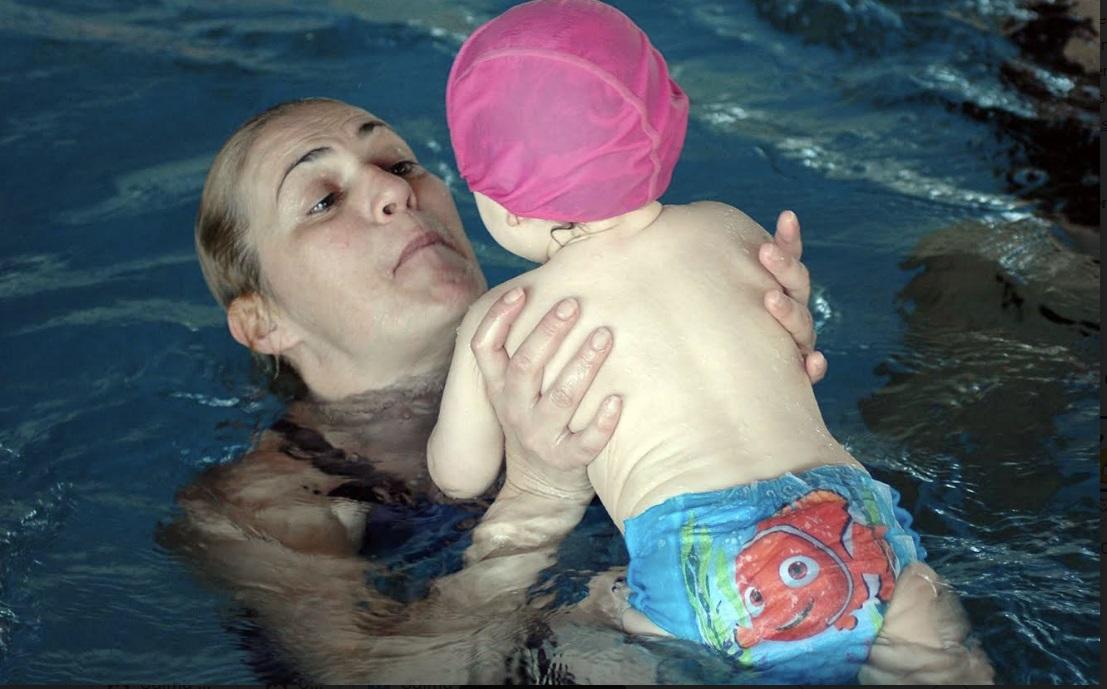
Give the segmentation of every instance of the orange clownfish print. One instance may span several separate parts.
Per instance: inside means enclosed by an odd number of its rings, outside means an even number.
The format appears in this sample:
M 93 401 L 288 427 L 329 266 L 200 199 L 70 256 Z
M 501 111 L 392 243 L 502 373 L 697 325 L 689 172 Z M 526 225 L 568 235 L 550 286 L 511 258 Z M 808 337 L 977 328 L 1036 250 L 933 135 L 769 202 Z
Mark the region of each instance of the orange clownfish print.
M 832 626 L 841 629 L 852 629 L 858 624 L 853 614 L 869 599 L 872 590 L 880 601 L 888 602 L 894 588 L 891 550 L 884 539 L 885 527 L 859 524 L 848 514 L 845 500 L 833 491 L 819 490 L 810 493 L 759 523 L 756 534 L 736 559 L 738 593 L 751 617 L 752 627 L 736 626 L 735 639 L 741 648 L 748 648 L 765 639 L 786 641 L 810 637 Z

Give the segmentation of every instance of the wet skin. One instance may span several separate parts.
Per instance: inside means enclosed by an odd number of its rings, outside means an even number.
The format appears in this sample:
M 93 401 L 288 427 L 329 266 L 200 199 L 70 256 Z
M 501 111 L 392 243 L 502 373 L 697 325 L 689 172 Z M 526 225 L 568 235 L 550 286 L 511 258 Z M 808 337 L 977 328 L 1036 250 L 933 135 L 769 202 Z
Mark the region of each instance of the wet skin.
M 436 416 L 458 322 L 486 286 L 446 185 L 419 165 L 404 140 L 366 111 L 338 103 L 319 103 L 268 123 L 255 141 L 241 171 L 240 198 L 249 221 L 248 238 L 260 261 L 264 294 L 239 296 L 228 308 L 228 326 L 236 340 L 257 352 L 282 355 L 296 367 L 310 392 L 244 457 L 206 472 L 178 495 L 183 517 L 158 535 L 162 543 L 183 555 L 247 607 L 306 675 L 320 680 L 406 682 L 427 679 L 432 668 L 443 668 L 442 680 L 455 682 L 497 679 L 470 669 L 475 632 L 517 624 L 520 597 L 541 569 L 553 563 L 558 542 L 577 524 L 592 496 L 585 474 L 554 470 L 568 456 L 598 452 L 618 422 L 618 414 L 599 416 L 584 443 L 566 430 L 571 417 L 612 346 L 582 349 L 560 372 L 551 391 L 539 390 L 544 368 L 579 318 L 579 308 L 566 319 L 551 309 L 510 358 L 502 346 L 526 299 L 491 306 L 471 344 L 496 407 L 514 412 L 504 423 L 506 453 L 525 454 L 546 477 L 544 494 L 522 493 L 507 482 L 473 532 L 465 569 L 436 581 L 427 600 L 406 608 L 370 592 L 364 584 L 373 565 L 360 555 L 368 504 L 349 484 L 374 495 L 378 478 L 387 477 L 384 501 L 430 494 L 423 449 Z M 814 334 L 806 304 L 810 291 L 795 214 L 784 213 L 773 243 L 763 246 L 762 261 L 782 286 L 766 296 L 766 307 L 800 344 L 812 380 L 825 375 L 825 359 L 813 351 Z M 288 425 L 306 430 L 317 452 L 289 447 Z M 454 664 L 442 656 L 450 647 L 462 652 Z M 446 635 L 457 632 L 458 646 L 441 645 Z M 498 636 L 491 648 L 508 648 Z
M 390 385 L 405 377 L 428 373 L 446 363 L 453 346 L 452 332 L 466 308 L 487 288 L 448 189 L 441 180 L 422 167 L 403 139 L 373 115 L 354 107 L 327 104 L 273 123 L 262 132 L 245 164 L 243 193 L 250 217 L 249 235 L 256 248 L 272 308 L 271 315 L 281 337 L 272 344 L 295 365 L 314 394 L 331 399 Z

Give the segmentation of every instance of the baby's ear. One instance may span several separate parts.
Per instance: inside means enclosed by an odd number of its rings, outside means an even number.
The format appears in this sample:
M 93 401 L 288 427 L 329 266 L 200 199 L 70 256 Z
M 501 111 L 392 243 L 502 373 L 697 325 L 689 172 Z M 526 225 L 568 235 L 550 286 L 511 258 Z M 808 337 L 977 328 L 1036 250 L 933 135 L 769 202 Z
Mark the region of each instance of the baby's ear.
M 519 225 L 522 219 L 494 200 L 479 192 L 472 192 L 480 215 L 483 221 L 487 224 L 498 225 L 502 222 L 513 227 Z
M 235 298 L 227 308 L 227 323 L 232 337 L 241 344 L 253 351 L 265 354 L 278 355 L 292 347 L 295 343 L 286 328 L 280 328 L 264 299 L 255 292 Z

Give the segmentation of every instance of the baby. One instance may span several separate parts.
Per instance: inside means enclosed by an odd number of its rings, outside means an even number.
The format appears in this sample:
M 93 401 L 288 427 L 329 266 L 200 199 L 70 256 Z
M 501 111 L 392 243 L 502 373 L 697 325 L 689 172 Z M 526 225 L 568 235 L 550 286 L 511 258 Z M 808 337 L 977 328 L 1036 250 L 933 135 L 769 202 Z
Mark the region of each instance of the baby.
M 606 323 L 627 345 L 612 352 L 581 404 L 569 429 L 583 429 L 615 390 L 625 401 L 618 427 L 604 450 L 586 469 L 598 496 L 625 538 L 630 557 L 627 575 L 630 605 L 648 619 L 649 630 L 705 643 L 749 666 L 811 681 L 853 682 L 877 635 L 903 569 L 926 556 L 893 489 L 875 480 L 827 431 L 794 341 L 763 307 L 763 294 L 777 285 L 755 257 L 768 234 L 738 209 L 712 201 L 663 206 L 658 200 L 667 188 L 685 137 L 689 104 L 662 57 L 636 25 L 613 7 L 590 0 L 539 0 L 513 8 L 479 28 L 461 47 L 447 85 L 447 118 L 459 169 L 474 193 L 482 220 L 495 240 L 509 251 L 543 265 L 492 290 L 473 306 L 461 325 L 438 421 L 428 445 L 429 470 L 438 487 L 455 498 L 479 495 L 493 483 L 502 465 L 503 436 L 471 352 L 466 345 L 490 304 L 515 287 L 526 288 L 528 303 L 513 333 L 526 333 L 561 294 L 579 294 L 583 320 L 545 371 L 544 390 L 578 344 L 572 337 Z M 516 334 L 505 345 L 512 353 L 522 340 Z

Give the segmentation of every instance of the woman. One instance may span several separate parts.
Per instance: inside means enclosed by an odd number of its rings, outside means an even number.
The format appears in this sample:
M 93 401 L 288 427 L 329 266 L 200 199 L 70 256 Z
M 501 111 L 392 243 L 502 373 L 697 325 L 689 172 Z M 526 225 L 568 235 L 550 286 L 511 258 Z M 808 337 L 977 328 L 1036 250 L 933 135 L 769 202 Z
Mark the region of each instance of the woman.
M 482 507 L 446 505 L 427 477 L 424 454 L 462 315 L 487 287 L 444 182 L 419 166 L 406 142 L 390 127 L 363 110 L 331 100 L 307 100 L 275 106 L 239 128 L 215 158 L 205 185 L 196 229 L 197 248 L 206 281 L 227 313 L 228 330 L 239 343 L 297 373 L 307 391 L 243 458 L 207 472 L 178 496 L 185 515 L 162 538 L 233 592 L 310 678 L 328 681 L 502 681 L 503 663 L 493 651 L 443 663 L 460 642 L 481 644 L 480 629 L 492 650 L 506 647 L 526 588 L 552 559 L 554 547 L 579 521 L 593 494 L 583 470 L 561 470 L 600 452 L 618 422 L 619 404 L 605 406 L 586 428 L 568 429 L 570 417 L 614 343 L 582 347 L 547 391 L 538 389 L 544 367 L 576 320 L 580 306 L 569 298 L 550 311 L 510 359 L 502 347 L 522 302 L 494 304 L 471 342 L 458 343 L 473 348 L 506 435 L 506 450 L 546 489 L 522 493 L 507 481 L 473 532 L 462 571 L 444 577 L 458 562 L 434 562 L 408 579 L 392 577 L 394 566 L 373 564 L 420 538 L 420 524 L 452 524 L 463 532 Z M 766 306 L 798 342 L 812 381 L 825 374 L 825 358 L 812 350 L 814 334 L 806 307 L 809 289 L 796 218 L 784 212 L 773 244 L 763 245 L 760 258 L 785 289 L 766 294 Z M 411 581 L 438 576 L 428 595 Z M 486 668 L 473 657 L 494 658 Z

